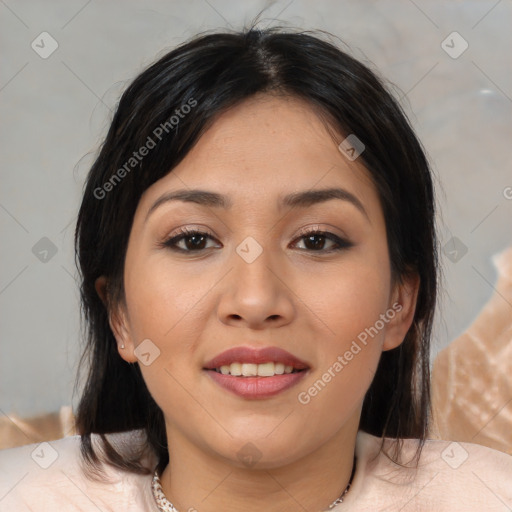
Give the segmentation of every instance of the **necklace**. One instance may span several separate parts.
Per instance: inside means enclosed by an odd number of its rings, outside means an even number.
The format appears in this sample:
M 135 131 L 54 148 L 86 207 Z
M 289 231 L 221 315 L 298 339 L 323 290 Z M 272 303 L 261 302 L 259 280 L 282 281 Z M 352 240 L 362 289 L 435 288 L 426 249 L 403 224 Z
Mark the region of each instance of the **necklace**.
M 169 500 L 166 497 L 162 489 L 161 482 L 157 470 L 155 470 L 152 480 L 152 490 L 153 496 L 158 507 L 161 512 L 179 512 Z M 331 510 L 337 505 L 341 504 L 351 485 L 355 473 L 356 465 L 356 457 L 354 456 L 352 471 L 348 485 L 339 497 L 334 502 L 329 505 L 328 509 Z

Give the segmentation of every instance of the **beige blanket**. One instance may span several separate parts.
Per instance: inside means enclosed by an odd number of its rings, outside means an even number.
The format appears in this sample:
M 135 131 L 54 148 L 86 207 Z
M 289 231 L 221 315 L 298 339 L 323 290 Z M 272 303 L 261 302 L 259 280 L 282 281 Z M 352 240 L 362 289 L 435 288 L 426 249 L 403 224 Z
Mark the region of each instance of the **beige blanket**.
M 472 325 L 446 348 L 439 353 L 434 363 L 432 381 L 434 425 L 431 436 L 443 439 L 470 442 L 487 446 L 512 455 L 512 247 L 493 257 L 493 262 L 499 274 L 493 295 Z

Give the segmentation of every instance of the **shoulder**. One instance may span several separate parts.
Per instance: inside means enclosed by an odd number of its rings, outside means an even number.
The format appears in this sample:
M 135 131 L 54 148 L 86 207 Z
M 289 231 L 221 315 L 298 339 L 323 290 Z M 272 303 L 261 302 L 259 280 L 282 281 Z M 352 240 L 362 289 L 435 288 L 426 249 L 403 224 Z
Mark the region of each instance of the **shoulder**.
M 45 511 L 65 510 L 70 511 L 112 511 L 116 510 L 153 512 L 157 510 L 154 506 L 151 491 L 151 475 L 139 475 L 122 471 L 105 464 L 101 466 L 104 473 L 101 479 L 93 477 L 83 461 L 80 451 L 80 436 L 72 436 L 53 441 L 28 445 L 0 451 L 0 508 L 2 512 Z M 141 438 L 136 431 L 126 433 L 110 434 L 109 439 L 116 447 L 129 446 Z M 98 438 L 93 436 L 93 445 L 98 446 Z M 157 462 L 149 456 L 149 464 Z
M 484 446 L 468 443 L 437 440 L 427 440 L 424 445 L 417 465 L 411 462 L 418 446 L 418 440 L 411 439 L 403 440 L 401 463 L 406 467 L 394 463 L 383 453 L 379 451 L 381 439 L 359 431 L 356 449 L 360 454 L 361 470 L 355 494 L 362 505 L 379 503 L 379 510 L 426 511 L 503 511 L 512 506 L 512 456 Z M 384 447 L 390 449 L 392 440 L 387 439 Z M 356 510 L 368 510 L 363 507 Z

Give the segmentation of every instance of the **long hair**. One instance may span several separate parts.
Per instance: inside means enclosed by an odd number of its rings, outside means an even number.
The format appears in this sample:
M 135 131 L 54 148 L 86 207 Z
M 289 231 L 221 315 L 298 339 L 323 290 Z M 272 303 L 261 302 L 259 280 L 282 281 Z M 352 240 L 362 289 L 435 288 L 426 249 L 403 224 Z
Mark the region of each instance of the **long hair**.
M 109 463 L 123 469 L 143 473 L 148 471 L 136 457 L 126 458 L 109 443 L 105 434 L 140 429 L 146 434 L 148 444 L 156 453 L 160 470 L 169 462 L 163 413 L 150 395 L 137 364 L 129 364 L 119 356 L 108 319 L 108 308 L 124 300 L 123 271 L 128 239 L 135 211 L 143 191 L 169 173 L 186 155 L 219 114 L 258 93 L 277 94 L 306 100 L 329 128 L 344 135 L 355 134 L 366 147 L 360 157 L 376 187 L 384 214 L 393 277 L 399 281 L 410 272 L 419 274 L 420 285 L 413 322 L 403 342 L 397 348 L 382 353 L 374 379 L 364 399 L 359 429 L 376 436 L 395 438 L 396 451 L 388 457 L 398 460 L 400 442 L 407 437 L 419 439 L 418 454 L 427 435 L 430 403 L 429 374 L 429 348 L 437 288 L 437 244 L 434 223 L 434 194 L 431 174 L 425 154 L 401 107 L 376 73 L 326 39 L 323 32 L 298 32 L 277 27 L 263 30 L 252 27 L 239 32 L 212 33 L 196 37 L 169 52 L 135 78 L 121 97 L 108 132 L 87 178 L 75 233 L 76 258 L 81 278 L 81 296 L 83 317 L 86 329 L 86 344 L 81 363 L 87 372 L 77 412 L 77 425 L 84 457 L 93 466 L 98 460 L 91 441 L 92 434 L 99 434 Z M 95 280 L 103 274 L 108 279 L 106 308 L 95 290 Z M 144 159 L 136 160 L 133 153 L 150 142 L 158 142 Z M 190 106 L 176 125 L 172 118 L 184 105 Z

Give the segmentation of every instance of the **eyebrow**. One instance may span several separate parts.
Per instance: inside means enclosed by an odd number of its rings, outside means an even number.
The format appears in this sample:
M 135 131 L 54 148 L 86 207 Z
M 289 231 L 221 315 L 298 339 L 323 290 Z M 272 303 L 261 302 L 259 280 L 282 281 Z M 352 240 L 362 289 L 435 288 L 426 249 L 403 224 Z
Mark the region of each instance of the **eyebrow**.
M 369 220 L 368 215 L 361 201 L 353 193 L 341 188 L 329 188 L 325 189 L 318 189 L 292 193 L 281 198 L 278 203 L 280 208 L 285 206 L 303 208 L 335 199 L 346 201 L 354 206 Z M 231 208 L 233 204 L 229 197 L 215 192 L 197 189 L 190 189 L 186 190 L 180 190 L 167 193 L 158 198 L 150 208 L 146 216 L 146 220 L 157 208 L 164 204 L 175 201 L 194 203 L 202 206 L 227 209 Z

